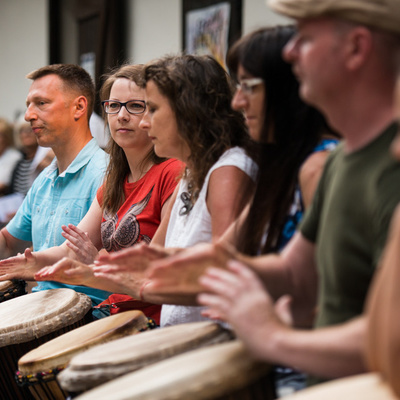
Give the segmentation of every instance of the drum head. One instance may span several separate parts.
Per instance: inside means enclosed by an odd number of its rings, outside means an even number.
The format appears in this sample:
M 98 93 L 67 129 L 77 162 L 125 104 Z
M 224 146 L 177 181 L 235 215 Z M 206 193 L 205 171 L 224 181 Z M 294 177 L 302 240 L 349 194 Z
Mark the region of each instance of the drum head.
M 117 314 L 95 321 L 66 333 L 40 346 L 23 356 L 18 363 L 19 370 L 22 374 L 27 375 L 45 371 L 55 368 L 64 367 L 70 360 L 75 355 L 95 345 L 119 338 L 128 335 L 136 333 L 147 328 L 148 324 L 148 320 L 141 311 L 133 310 Z
M 43 336 L 60 328 L 74 323 L 80 320 L 91 308 L 91 301 L 89 297 L 84 294 L 76 292 L 73 289 L 61 289 L 47 290 L 29 294 L 12 299 L 6 302 L 0 303 L 0 347 L 6 346 L 12 344 L 22 343 Z
M 72 358 L 68 367 L 58 375 L 58 380 L 64 389 L 71 392 L 77 392 L 86 390 L 122 375 L 156 362 L 193 349 L 225 341 L 231 339 L 231 334 L 216 323 L 205 321 L 172 326 L 145 332 L 138 335 L 122 338 L 106 344 L 97 346 Z
M 114 400 L 126 399 L 137 400 L 145 400 L 154 399 L 161 400 L 184 399 L 211 399 L 219 396 L 223 396 L 239 388 L 247 386 L 269 370 L 269 366 L 257 362 L 250 358 L 243 344 L 239 341 L 231 341 L 226 343 L 216 345 L 188 352 L 158 363 L 121 377 L 83 394 L 75 399 L 84 400 L 110 398 Z
M 292 395 L 286 396 L 285 400 L 342 400 L 396 400 L 398 399 L 393 393 L 387 384 L 383 382 L 379 375 L 374 373 L 369 373 L 356 376 L 339 379 L 311 387 L 298 392 Z

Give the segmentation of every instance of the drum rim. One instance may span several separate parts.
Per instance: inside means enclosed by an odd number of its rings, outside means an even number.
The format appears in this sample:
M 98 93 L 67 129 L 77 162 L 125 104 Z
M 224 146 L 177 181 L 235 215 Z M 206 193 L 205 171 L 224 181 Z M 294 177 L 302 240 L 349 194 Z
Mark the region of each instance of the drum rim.
M 115 340 L 128 334 L 133 334 L 146 329 L 148 325 L 148 321 L 145 315 L 140 310 L 130 310 L 123 313 L 113 315 L 94 321 L 63 334 L 43 344 L 32 350 L 19 359 L 18 363 L 19 371 L 23 376 L 31 375 L 41 372 L 63 369 L 68 362 L 75 356 L 83 351 L 107 342 Z M 35 354 L 57 344 L 70 338 L 74 339 L 76 335 L 81 335 L 85 337 L 84 341 L 80 342 L 78 337 L 76 345 L 68 348 L 60 348 L 58 353 L 46 354 L 39 358 L 34 359 Z M 100 333 L 97 337 L 88 337 L 83 334 L 90 330 Z M 109 326 L 112 321 L 117 321 L 113 327 Z
M 72 296 L 69 304 L 65 304 L 52 312 L 51 316 L 45 315 L 38 318 L 32 324 L 31 320 L 27 326 L 27 322 L 15 324 L 15 326 L 7 327 L 7 331 L 2 332 L 0 326 L 0 348 L 8 345 L 22 343 L 29 341 L 36 338 L 41 337 L 60 328 L 73 324 L 80 320 L 85 315 L 89 312 L 92 306 L 90 297 L 80 292 L 75 292 L 73 289 L 65 288 L 53 289 L 32 293 L 14 298 L 0 304 L 0 308 L 5 307 L 11 309 L 13 304 L 19 303 L 23 301 L 29 301 L 29 296 L 43 297 L 49 296 L 47 292 L 58 291 L 57 296 L 61 296 L 64 293 L 68 293 Z M 72 291 L 75 295 L 70 294 Z
M 131 399 L 147 399 L 170 400 L 179 398 L 183 395 L 187 398 L 193 399 L 202 398 L 214 398 L 211 396 L 224 396 L 228 390 L 220 387 L 221 376 L 230 383 L 229 387 L 230 391 L 239 389 L 245 386 L 247 382 L 253 381 L 269 371 L 271 366 L 257 361 L 250 357 L 242 342 L 238 340 L 228 342 L 190 351 L 170 358 L 137 371 L 129 373 L 86 392 L 79 396 L 79 400 L 99 398 L 99 394 L 105 394 L 107 390 L 117 399 L 118 394 L 128 386 L 138 391 L 130 393 Z M 206 378 L 201 396 L 199 397 L 200 389 L 194 376 L 189 376 L 198 370 L 205 370 L 196 361 L 204 359 L 217 361 L 211 374 L 202 374 L 202 378 Z M 192 380 L 197 383 L 186 392 L 177 393 L 177 389 L 181 390 L 184 382 Z M 221 368 L 221 357 L 218 357 L 223 353 L 229 353 L 229 359 L 227 364 L 228 368 Z M 191 373 L 188 368 L 180 369 L 176 366 L 185 364 L 195 366 Z M 176 371 L 176 380 L 171 380 L 171 376 L 166 376 L 165 371 Z M 153 382 L 156 375 L 159 388 L 149 384 L 151 377 Z M 237 371 L 232 370 L 234 360 L 239 360 L 235 367 L 239 367 Z M 220 375 L 214 373 L 217 367 Z M 203 397 L 206 390 L 207 396 Z M 120 394 L 126 395 L 126 392 Z

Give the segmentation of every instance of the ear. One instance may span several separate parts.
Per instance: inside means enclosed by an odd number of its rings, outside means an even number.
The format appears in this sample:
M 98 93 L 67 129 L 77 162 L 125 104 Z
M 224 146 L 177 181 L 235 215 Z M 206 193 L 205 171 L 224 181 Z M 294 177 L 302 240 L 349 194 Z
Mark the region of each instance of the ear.
M 77 120 L 81 118 L 87 114 L 87 108 L 88 102 L 85 96 L 78 96 L 80 97 L 76 97 L 73 101 L 74 107 L 74 112 L 73 110 L 75 120 Z
M 346 65 L 349 70 L 352 71 L 358 70 L 360 68 L 365 64 L 369 57 L 373 44 L 373 39 L 372 34 L 370 30 L 366 28 L 361 26 L 357 26 L 349 32 L 346 39 L 345 46 Z

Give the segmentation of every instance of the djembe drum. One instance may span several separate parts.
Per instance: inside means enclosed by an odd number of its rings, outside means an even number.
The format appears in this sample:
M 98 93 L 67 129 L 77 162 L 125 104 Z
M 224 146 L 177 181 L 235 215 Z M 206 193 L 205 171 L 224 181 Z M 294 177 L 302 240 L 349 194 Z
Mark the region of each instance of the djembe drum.
M 195 400 L 200 399 L 273 400 L 275 395 L 270 368 L 267 364 L 258 362 L 250 357 L 241 341 L 235 340 L 224 343 L 206 347 L 181 354 L 120 377 L 85 393 L 77 397 L 76 400 L 96 400 L 107 399 L 120 400 L 124 399 L 139 400 L 167 400 L 188 399 Z
M 232 339 L 231 333 L 215 323 L 206 321 L 178 325 L 145 332 L 139 335 L 123 338 L 103 345 L 97 346 L 73 358 L 67 368 L 59 374 L 58 379 L 61 386 L 70 393 L 86 391 L 100 384 L 148 365 L 184 352 L 201 347 L 214 345 Z
M 14 280 L 0 281 L 0 302 L 2 302 L 22 295 L 26 294 L 26 282 L 23 280 Z
M 15 378 L 18 359 L 34 348 L 61 334 L 91 321 L 91 299 L 83 293 L 78 293 L 71 289 L 54 289 L 28 294 L 0 303 L 0 390 L 1 398 L 8 399 L 19 399 L 23 400 L 32 399 L 29 389 L 18 387 Z
M 300 391 L 292 395 L 286 396 L 284 400 L 370 400 L 399 400 L 392 391 L 389 385 L 382 380 L 379 374 L 373 373 L 368 373 L 359 375 L 335 380 L 317 385 Z
M 18 362 L 17 380 L 23 386 L 27 386 L 30 390 L 32 394 L 37 400 L 56 399 L 66 399 L 68 395 L 62 389 L 58 384 L 56 377 L 59 371 L 65 368 L 73 356 L 96 345 L 114 340 L 124 336 L 135 334 L 149 328 L 149 321 L 141 311 L 135 310 L 125 312 L 117 314 L 95 321 L 66 333 L 41 345 L 23 356 Z

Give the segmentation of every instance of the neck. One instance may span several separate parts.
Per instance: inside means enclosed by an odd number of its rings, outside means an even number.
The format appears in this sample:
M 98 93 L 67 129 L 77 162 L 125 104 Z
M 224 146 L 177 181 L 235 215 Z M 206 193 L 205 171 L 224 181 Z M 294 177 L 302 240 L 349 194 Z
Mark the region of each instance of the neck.
M 125 155 L 126 155 L 130 170 L 130 173 L 128 177 L 128 182 L 131 183 L 136 182 L 142 178 L 149 170 L 154 164 L 152 160 L 144 161 L 147 155 L 151 148 L 150 147 L 144 151 L 143 150 L 137 151 L 134 149 L 125 150 Z
M 345 140 L 345 148 L 347 152 L 354 152 L 366 146 L 378 137 L 386 127 L 390 125 L 395 119 L 394 104 L 393 105 L 394 93 L 394 85 L 386 90 L 375 90 L 371 89 L 362 93 L 350 92 L 348 96 L 342 97 L 347 100 L 341 102 L 336 107 L 332 107 L 331 111 L 325 113 L 330 124 L 335 129 L 342 135 Z
M 52 149 L 57 159 L 57 163 L 58 169 L 60 174 L 66 170 L 80 152 L 92 138 L 91 134 L 89 129 L 81 134 L 75 135 L 72 139 L 72 137 L 67 141 L 56 146 L 53 146 Z

